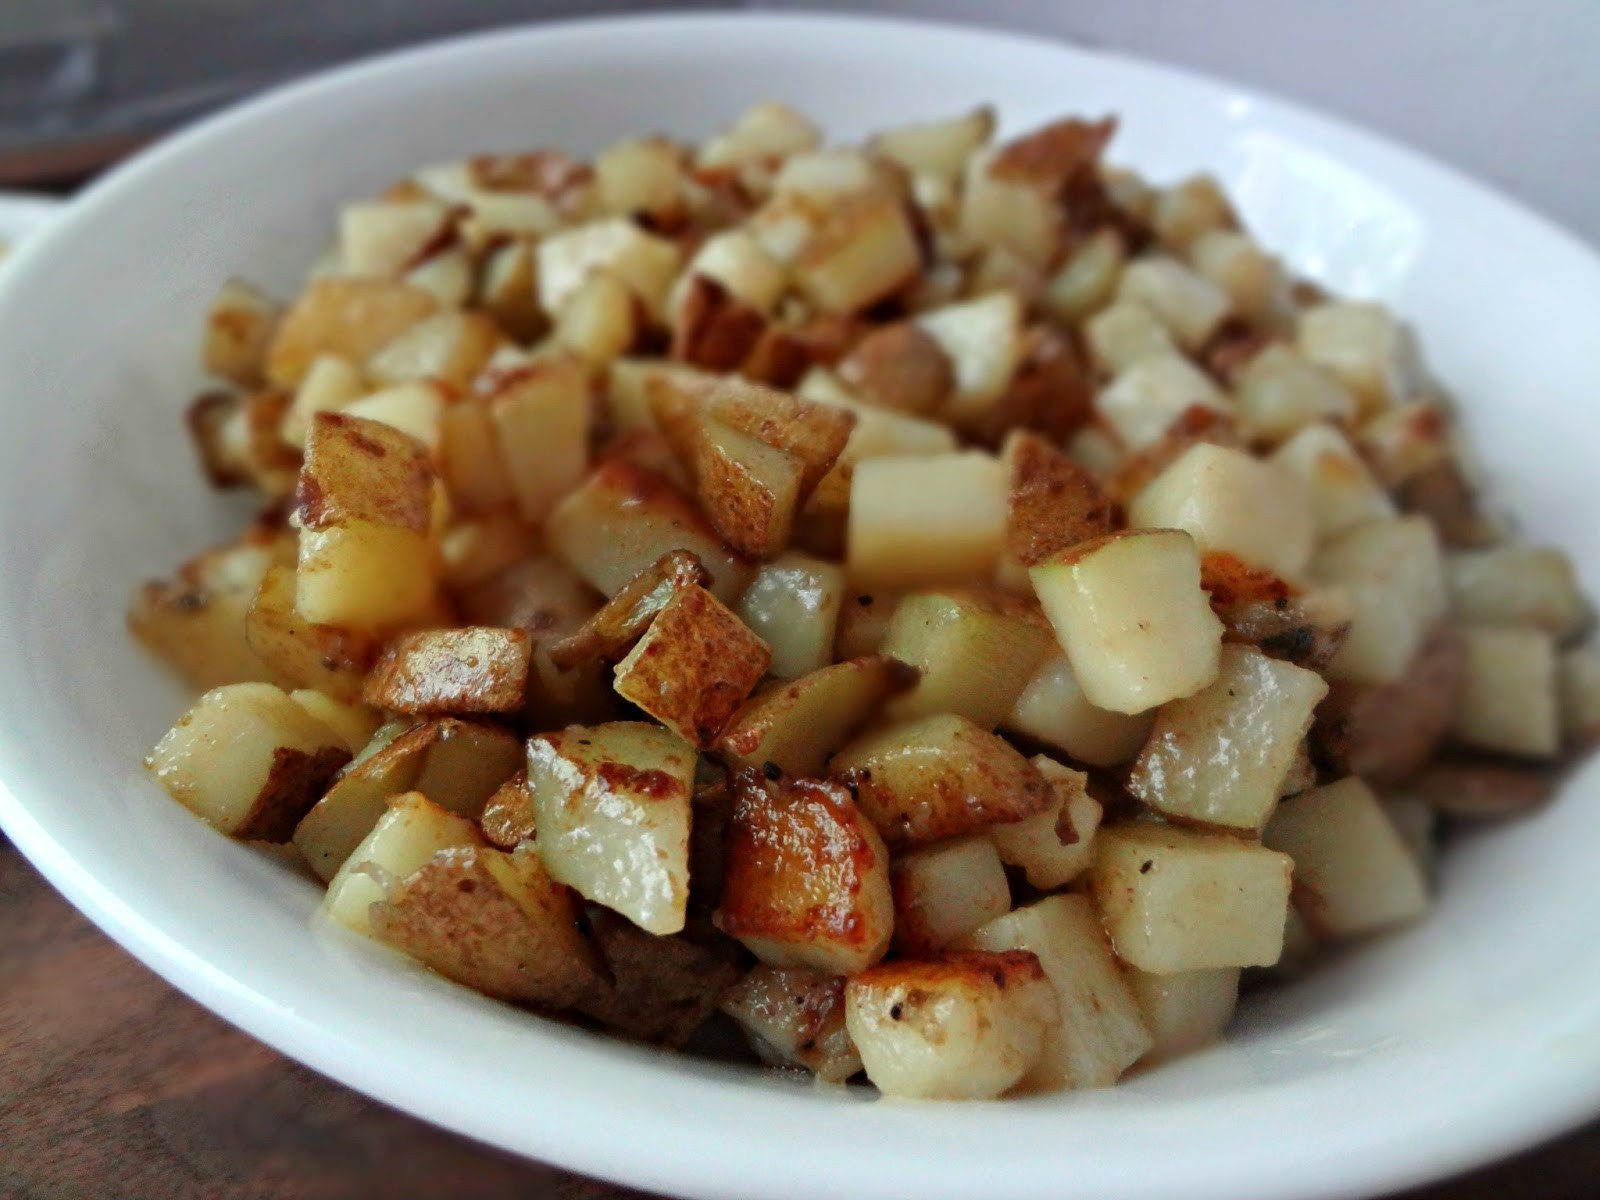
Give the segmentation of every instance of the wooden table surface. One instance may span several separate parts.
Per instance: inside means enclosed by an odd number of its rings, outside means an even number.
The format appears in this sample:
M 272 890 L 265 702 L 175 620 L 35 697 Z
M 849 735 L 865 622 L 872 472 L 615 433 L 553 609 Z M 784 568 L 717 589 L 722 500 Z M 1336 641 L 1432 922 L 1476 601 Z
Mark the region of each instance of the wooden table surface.
M 638 1195 L 504 1155 L 421 1124 L 317 1076 L 220 1021 L 168 986 L 93 928 L 50 888 L 10 845 L 0 838 L 0 1200 L 257 1200 L 420 1200 L 447 1195 L 480 1200 L 555 1198 L 559 1200 L 619 1200 Z M 1600 1196 L 1600 1125 L 1537 1151 L 1464 1179 L 1410 1194 L 1405 1200 L 1587 1200 Z

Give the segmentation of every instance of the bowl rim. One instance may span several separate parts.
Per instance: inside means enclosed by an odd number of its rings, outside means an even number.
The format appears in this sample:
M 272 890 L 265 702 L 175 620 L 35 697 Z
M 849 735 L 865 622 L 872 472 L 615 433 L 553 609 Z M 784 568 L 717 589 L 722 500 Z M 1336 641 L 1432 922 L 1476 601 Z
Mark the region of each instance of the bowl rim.
M 748 1143 L 720 1136 L 691 1114 L 650 1112 L 647 1097 L 599 1093 L 591 1081 L 587 1099 L 548 1109 L 541 1127 L 488 1129 L 449 1095 L 352 1061 L 362 1043 L 231 979 L 182 943 L 181 931 L 157 925 L 87 872 L 12 787 L 0 756 L 0 823 L 20 851 L 87 917 L 168 982 L 278 1051 L 381 1101 L 455 1132 L 624 1184 L 698 1195 L 740 1196 L 756 1177 L 771 1197 L 842 1195 L 865 1177 L 859 1155 L 840 1153 L 844 1166 L 801 1155 L 771 1128 L 739 1130 Z M 1359 149 L 1365 165 L 1443 185 L 1544 236 L 1600 276 L 1600 259 L 1588 245 L 1543 215 L 1456 171 L 1382 137 L 1263 92 L 1140 58 L 958 23 L 833 13 L 692 12 L 590 18 L 500 28 L 383 54 L 271 89 L 190 126 L 108 172 L 17 251 L 5 274 L 13 277 L 46 262 L 71 240 L 77 222 L 234 127 L 414 67 L 453 63 L 460 70 L 479 50 L 508 43 L 568 43 L 696 28 L 706 34 L 874 32 L 906 37 L 979 39 L 999 49 L 1050 47 L 1068 59 L 1081 55 L 1214 94 L 1242 97 L 1326 143 Z M 1600 1110 L 1600 1041 L 1559 1059 L 1520 1063 L 1496 1076 L 1493 1089 L 1461 1089 L 1401 1142 L 1370 1118 L 1327 1132 L 1317 1157 L 1338 1174 L 1284 1184 L 1306 1165 L 1308 1144 L 1264 1146 L 1247 1166 L 1197 1146 L 1189 1150 L 1179 1187 L 1166 1167 L 1146 1180 L 1133 1165 L 1090 1164 L 1079 1180 L 1087 1195 L 1175 1196 L 1321 1200 L 1407 1186 L 1484 1162 L 1570 1128 Z M 1063 1150 L 1001 1177 L 983 1161 L 891 1162 L 898 1176 L 877 1178 L 884 1194 L 961 1196 L 980 1186 L 998 1196 L 1030 1194 L 1065 1161 Z M 757 1092 L 680 1064 L 652 1071 L 661 1087 L 671 1078 L 683 1096 L 728 1101 L 729 1112 L 756 1103 Z M 609 1109 L 613 1122 L 629 1114 L 655 1125 L 627 1157 L 615 1157 L 615 1141 L 584 1122 Z M 578 1065 L 609 1066 L 608 1078 L 637 1076 L 642 1061 L 585 1045 L 565 1057 Z M 952 1104 L 941 1113 L 879 1105 L 885 1124 L 911 1118 L 931 1131 L 972 1107 Z M 772 1112 L 792 1117 L 823 1111 L 803 1096 L 768 1092 Z M 814 1173 L 774 1179 L 772 1164 L 805 1161 Z M 677 1149 L 651 1159 L 642 1149 Z M 1030 1112 L 1024 1102 L 996 1111 Z

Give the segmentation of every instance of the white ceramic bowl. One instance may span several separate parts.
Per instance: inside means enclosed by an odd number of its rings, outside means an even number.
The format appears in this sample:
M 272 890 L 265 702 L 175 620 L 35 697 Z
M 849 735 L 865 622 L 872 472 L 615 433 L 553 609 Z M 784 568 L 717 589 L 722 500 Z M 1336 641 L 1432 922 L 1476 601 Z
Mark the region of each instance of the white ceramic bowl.
M 143 778 L 138 759 L 178 712 L 184 696 L 123 634 L 122 611 L 130 586 L 232 529 L 240 514 L 201 487 L 178 418 L 194 389 L 198 317 L 220 279 L 238 272 L 287 293 L 328 234 L 333 207 L 424 162 L 476 150 L 559 143 L 583 151 L 641 129 L 702 136 L 758 97 L 788 99 L 841 135 L 993 99 L 1012 128 L 1064 112 L 1121 113 L 1115 156 L 1161 178 L 1204 167 L 1218 171 L 1263 239 L 1330 286 L 1387 298 L 1417 319 L 1438 370 L 1461 394 L 1499 490 L 1535 534 L 1571 548 L 1592 588 L 1600 579 L 1593 450 L 1600 445 L 1600 262 L 1572 239 L 1490 192 L 1373 137 L 1229 86 L 1114 57 L 970 30 L 840 18 L 730 15 L 578 24 L 479 37 L 380 60 L 263 97 L 159 146 L 95 186 L 5 269 L 0 298 L 0 814 L 12 838 L 90 918 L 196 999 L 288 1054 L 390 1104 L 491 1143 L 638 1186 L 705 1196 L 1072 1197 L 1277 1200 L 1369 1194 L 1462 1168 L 1557 1132 L 1600 1109 L 1600 872 L 1600 774 L 1585 770 L 1548 812 L 1457 845 L 1445 861 L 1439 910 L 1420 927 L 1354 953 L 1305 984 L 1250 1002 L 1228 1044 L 1105 1091 L 986 1106 L 896 1104 L 631 1048 L 494 1005 L 362 944 L 312 934 L 313 888 L 198 824 Z

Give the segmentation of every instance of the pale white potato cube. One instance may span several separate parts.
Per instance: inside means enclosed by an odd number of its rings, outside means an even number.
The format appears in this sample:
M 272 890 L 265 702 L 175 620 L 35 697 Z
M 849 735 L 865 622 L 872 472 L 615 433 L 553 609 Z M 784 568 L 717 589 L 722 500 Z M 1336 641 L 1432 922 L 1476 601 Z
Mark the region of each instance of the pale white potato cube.
M 1332 426 L 1318 421 L 1299 430 L 1276 450 L 1269 460 L 1295 474 L 1304 484 L 1320 539 L 1326 539 L 1360 522 L 1395 516 L 1396 510 L 1391 498 L 1343 434 Z
M 414 873 L 443 851 L 484 845 L 476 823 L 433 804 L 420 792 L 409 792 L 393 799 L 388 809 L 333 876 L 319 909 L 325 916 L 359 933 L 371 935 L 369 915 L 372 904 L 388 899 L 389 885 Z
M 458 244 L 432 255 L 408 271 L 403 277 L 404 283 L 433 295 L 441 308 L 458 309 L 465 307 L 472 297 L 477 275 L 474 257 L 464 244 Z
M 339 214 L 339 248 L 342 272 L 350 275 L 393 279 L 415 263 L 426 247 L 439 236 L 449 216 L 447 206 L 430 199 L 409 202 L 369 201 L 346 204 Z
M 978 247 L 1001 245 L 1035 263 L 1046 264 L 1058 252 L 1063 235 L 1060 209 L 1047 189 L 1029 181 L 997 178 L 990 168 L 1006 147 L 988 147 L 969 157 L 962 185 L 958 229 L 964 245 Z
M 1000 724 L 1002 730 L 1025 735 L 1056 747 L 1073 760 L 1095 766 L 1110 767 L 1131 761 L 1145 742 L 1155 718 L 1154 710 L 1130 715 L 1097 707 L 1086 698 L 1066 655 L 1057 646 L 1041 664 Z
M 1158 975 L 1132 968 L 1128 972 L 1130 984 L 1155 1041 L 1144 1061 L 1155 1063 L 1200 1049 L 1218 1040 L 1231 1021 L 1237 1005 L 1241 972 L 1239 968 L 1224 968 Z
M 1087 791 L 1088 776 L 1040 755 L 1030 761 L 1052 787 L 1054 798 L 1044 810 L 1023 820 L 993 825 L 987 830 L 1002 863 L 1022 868 L 1030 885 L 1045 891 L 1062 887 L 1087 869 L 1092 861 L 1094 837 L 1102 816 L 1102 807 Z
M 555 318 L 552 334 L 554 343 L 574 354 L 591 368 L 603 368 L 628 350 L 635 340 L 638 332 L 635 300 L 627 285 L 609 272 L 598 271 L 588 275 L 580 285 L 569 294 Z
M 547 314 L 559 313 L 567 299 L 593 271 L 604 270 L 621 279 L 651 314 L 661 315 L 671 284 L 680 270 L 679 248 L 670 241 L 651 235 L 626 218 L 608 218 L 556 233 L 539 241 L 536 252 L 536 274 L 539 302 Z
M 1218 228 L 1203 232 L 1189 244 L 1188 253 L 1194 269 L 1228 295 L 1234 312 L 1259 324 L 1276 327 L 1293 311 L 1288 280 L 1280 264 L 1247 235 L 1236 230 Z
M 974 299 L 923 312 L 914 319 L 917 326 L 934 340 L 950 361 L 954 378 L 954 393 L 948 403 L 948 414 L 954 421 L 981 416 L 1001 397 L 1015 373 L 1022 354 L 1022 308 L 1018 297 L 1013 292 L 994 292 Z
M 319 354 L 312 361 L 296 389 L 293 401 L 283 419 L 282 438 L 289 445 L 303 449 L 312 418 L 319 412 L 343 410 L 366 393 L 367 387 L 360 371 L 346 360 L 334 354 Z
M 1118 374 L 1110 385 L 1100 392 L 1096 400 L 1096 410 L 1129 449 L 1141 449 L 1158 440 L 1185 411 L 1198 406 L 1225 412 L 1231 411 L 1231 404 L 1210 378 L 1186 359 L 1174 354 L 1158 354 L 1140 358 Z
M 668 139 L 656 137 L 621 141 L 595 157 L 594 166 L 598 209 L 606 215 L 627 217 L 642 214 L 658 217 L 676 217 L 686 206 L 684 152 Z
M 891 883 L 895 907 L 894 950 L 905 957 L 926 957 L 948 947 L 988 921 L 1005 914 L 1011 907 L 1010 892 L 1002 862 L 993 842 L 981 835 L 955 839 L 911 851 L 898 858 L 891 866 Z
M 431 452 L 437 453 L 441 443 L 441 423 L 446 401 L 440 385 L 428 380 L 418 380 L 381 389 L 343 406 L 342 411 L 352 416 L 380 422 L 413 437 Z
M 1121 713 L 1138 713 L 1201 690 L 1217 676 L 1222 628 L 1200 586 L 1200 553 L 1191 535 L 1177 530 L 1130 531 L 1076 546 L 1053 560 L 1030 568 L 1030 580 L 1086 698 L 1095 706 Z
M 1561 654 L 1557 668 L 1563 731 L 1567 739 L 1585 741 L 1600 733 L 1600 648 L 1591 643 Z
M 1355 937 L 1414 920 L 1425 912 L 1429 903 L 1428 883 L 1420 863 L 1371 790 L 1359 778 L 1349 777 L 1284 801 L 1263 835 L 1264 844 L 1292 857 L 1295 905 L 1315 931 L 1325 937 Z
M 1331 301 L 1302 312 L 1298 332 L 1298 347 L 1307 358 L 1339 376 L 1357 397 L 1362 413 L 1371 413 L 1412 398 L 1425 382 L 1416 342 L 1409 328 L 1381 305 L 1369 302 Z
M 1429 632 L 1446 612 L 1447 603 L 1442 552 L 1436 530 L 1426 517 L 1412 516 L 1364 522 L 1348 529 L 1324 545 L 1309 569 L 1313 578 L 1345 588 L 1355 611 L 1349 634 L 1324 672 L 1330 679 L 1369 684 L 1392 683 L 1402 678 Z
M 1466 658 L 1465 687 L 1450 731 L 1457 740 L 1482 749 L 1535 758 L 1552 758 L 1560 750 L 1561 718 L 1557 681 L 1557 653 L 1554 639 L 1545 631 L 1524 627 L 1467 627 L 1459 629 Z
M 1252 357 L 1239 374 L 1235 390 L 1241 433 L 1248 439 L 1280 444 L 1301 430 L 1320 421 L 1349 422 L 1355 416 L 1355 400 L 1347 388 L 1332 374 L 1313 364 L 1291 347 L 1273 343 Z
M 786 159 L 772 180 L 773 193 L 796 193 L 826 202 L 831 199 L 877 186 L 881 178 L 881 167 L 860 150 L 834 147 L 796 153 Z
M 868 140 L 867 147 L 870 152 L 897 163 L 910 171 L 950 178 L 958 176 L 972 155 L 989 141 L 995 127 L 995 113 L 990 106 L 984 105 L 953 118 L 909 124 L 878 132 Z
M 1487 549 L 1449 554 L 1445 561 L 1453 616 L 1463 621 L 1485 624 L 1530 625 L 1561 639 L 1577 633 L 1588 620 L 1588 608 L 1569 557 L 1559 549 L 1512 543 Z
M 1078 325 L 1111 301 L 1126 260 L 1126 248 L 1122 238 L 1115 230 L 1101 229 L 1077 247 L 1044 286 L 1037 303 L 1063 323 Z M 1160 348 L 1170 350 L 1170 338 Z
M 748 109 L 728 128 L 703 144 L 697 156 L 697 164 L 703 167 L 737 166 L 815 149 L 822 141 L 822 131 L 811 121 L 787 106 L 777 102 L 765 102 Z
M 751 234 L 740 228 L 713 235 L 703 243 L 690 261 L 681 278 L 685 280 L 695 273 L 717 281 L 731 294 L 760 312 L 771 313 L 789 283 L 786 268 L 768 254 Z
M 1059 1025 L 1056 996 L 1036 956 L 1024 951 L 984 952 L 969 951 L 934 962 L 901 961 L 876 967 L 848 981 L 845 992 L 846 1027 L 859 1052 L 869 1080 L 886 1096 L 928 1099 L 984 1099 L 997 1096 L 1018 1082 L 1039 1061 L 1048 1032 Z
M 323 692 L 308 688 L 289 691 L 289 698 L 335 734 L 353 754 L 367 744 L 382 722 L 379 712 L 363 704 L 338 700 Z
M 845 601 L 846 574 L 840 565 L 791 550 L 761 566 L 737 605 L 738 616 L 773 651 L 769 673 L 778 678 L 793 679 L 830 664 L 839 614 Z
M 1178 348 L 1167 329 L 1153 311 L 1141 304 L 1117 301 L 1110 304 L 1091 316 L 1084 325 L 1085 339 L 1093 362 L 1101 372 L 1115 377 L 1145 358 L 1171 357 L 1179 354 Z
M 1009 470 L 997 457 L 979 451 L 914 457 L 875 457 L 856 463 L 851 477 L 846 564 L 852 582 L 865 587 L 905 588 L 992 575 L 1001 557 L 1008 509 Z
M 1171 817 L 1251 832 L 1258 831 L 1270 816 L 1328 685 L 1317 673 L 1265 655 L 1254 646 L 1230 643 L 1223 646 L 1217 679 L 1195 695 L 1167 703 L 1159 710 L 1149 739 L 1134 764 L 1126 785 L 1131 793 L 1151 807 Z
M 967 941 L 974 948 L 992 951 L 1021 949 L 1033 952 L 1055 989 L 1060 1009 L 1060 1024 L 1047 1031 L 1039 1061 L 1021 1081 L 1023 1091 L 1049 1091 L 1110 1086 L 1154 1044 L 1136 1000 L 1107 943 L 1105 931 L 1089 900 L 1082 895 L 1058 894 L 1016 910 L 981 927 Z
M 1090 878 L 1091 891 L 1118 957 L 1141 970 L 1156 974 L 1275 964 L 1280 957 L 1290 893 L 1292 862 L 1287 855 L 1227 835 L 1202 833 L 1150 823 L 1133 823 L 1099 830 Z
M 1127 510 L 1130 527 L 1182 529 L 1190 533 L 1203 552 L 1226 551 L 1251 564 L 1291 578 L 1301 574 L 1313 554 L 1315 531 L 1312 511 L 1305 489 L 1291 472 L 1240 450 L 1201 442 L 1185 451 L 1136 496 Z
M 424 318 L 399 334 L 370 356 L 364 367 L 366 376 L 376 384 L 382 385 L 424 380 L 437 380 L 456 387 L 464 387 L 478 376 L 503 340 L 498 327 L 482 314 L 458 311 L 445 311 Z
M 1175 259 L 1156 255 L 1138 259 L 1128 264 L 1120 276 L 1116 294 L 1119 301 L 1140 304 L 1154 312 L 1185 350 L 1193 352 L 1205 343 L 1228 316 L 1232 307 L 1230 297 L 1216 285 Z
M 1238 222 L 1223 188 L 1213 176 L 1202 174 L 1190 177 L 1168 187 L 1158 189 L 1148 197 L 1148 211 L 1139 212 L 1152 226 L 1158 238 L 1164 245 L 1180 251 L 1190 247 L 1202 235 L 1213 230 L 1233 228 Z

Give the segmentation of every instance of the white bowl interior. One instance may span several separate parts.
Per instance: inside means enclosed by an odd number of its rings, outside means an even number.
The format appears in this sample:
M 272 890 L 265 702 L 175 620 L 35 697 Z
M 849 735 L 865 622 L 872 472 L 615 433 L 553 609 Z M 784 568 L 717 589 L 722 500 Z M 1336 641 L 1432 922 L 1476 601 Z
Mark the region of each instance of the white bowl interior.
M 171 979 L 258 1035 L 355 1087 L 488 1141 L 650 1187 L 716 1195 L 1016 1195 L 1281 1197 L 1348 1194 L 1403 1183 L 1492 1154 L 1574 1121 L 1600 1097 L 1600 944 L 1586 926 L 1600 899 L 1590 848 L 1600 843 L 1600 774 L 1585 770 L 1547 812 L 1456 845 L 1444 863 L 1440 907 L 1424 925 L 1352 954 L 1303 984 L 1251 1001 L 1227 1044 L 1109 1090 L 984 1108 L 889 1105 L 613 1044 L 481 1001 L 367 945 L 309 928 L 315 890 L 192 820 L 143 778 L 139 759 L 180 710 L 184 694 L 126 638 L 121 617 L 130 588 L 236 527 L 244 511 L 202 487 L 179 418 L 201 381 L 195 363 L 200 313 L 220 280 L 237 272 L 287 295 L 329 235 L 335 206 L 433 159 L 552 143 L 586 152 L 629 132 L 703 135 L 759 97 L 788 99 L 841 137 L 991 99 L 1012 129 L 1066 111 L 1122 115 L 1114 156 L 1161 180 L 1200 168 L 1218 172 L 1266 243 L 1329 285 L 1389 299 L 1416 319 L 1435 369 L 1462 398 L 1501 497 L 1537 536 L 1570 548 L 1591 588 L 1600 582 L 1590 449 L 1600 443 L 1600 342 L 1587 327 L 1600 309 L 1600 263 L 1556 231 L 1440 169 L 1297 110 L 1176 73 L 1005 37 L 826 18 L 710 19 L 598 24 L 476 40 L 367 67 L 281 95 L 171 142 L 104 183 L 11 265 L 0 291 L 0 759 L 6 828 L 72 899 Z

